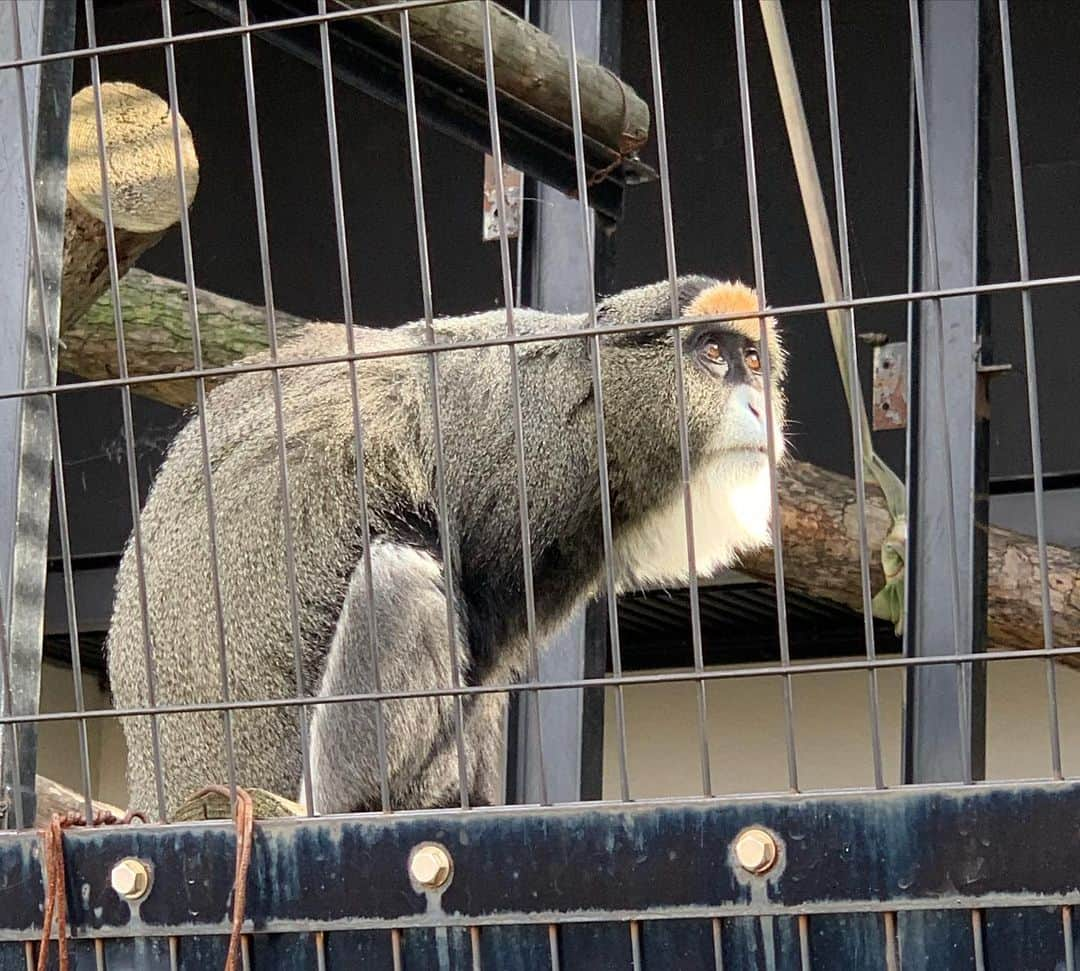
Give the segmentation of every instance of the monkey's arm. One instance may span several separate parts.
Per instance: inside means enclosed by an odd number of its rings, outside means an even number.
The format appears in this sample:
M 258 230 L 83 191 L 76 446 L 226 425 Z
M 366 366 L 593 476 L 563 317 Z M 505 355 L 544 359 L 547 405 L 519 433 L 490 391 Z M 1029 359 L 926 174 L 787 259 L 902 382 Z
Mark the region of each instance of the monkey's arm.
M 379 683 L 384 691 L 427 691 L 451 686 L 451 642 L 447 630 L 447 611 L 441 559 L 430 550 L 380 539 L 371 547 L 371 597 L 363 557 L 355 567 L 328 654 L 318 696 L 376 691 L 371 643 L 374 630 Z M 381 746 L 384 750 L 393 809 L 456 804 L 459 794 L 454 699 L 448 697 L 395 699 L 381 704 L 381 719 L 375 702 L 332 703 L 318 706 L 310 727 L 313 806 L 319 814 L 380 809 Z M 493 733 L 471 731 L 465 754 L 471 768 L 491 761 L 480 739 Z M 452 644 L 462 672 L 468 667 L 461 621 L 455 616 Z M 477 780 L 486 802 L 494 801 L 494 779 Z M 478 713 L 472 704 L 463 705 L 474 723 Z

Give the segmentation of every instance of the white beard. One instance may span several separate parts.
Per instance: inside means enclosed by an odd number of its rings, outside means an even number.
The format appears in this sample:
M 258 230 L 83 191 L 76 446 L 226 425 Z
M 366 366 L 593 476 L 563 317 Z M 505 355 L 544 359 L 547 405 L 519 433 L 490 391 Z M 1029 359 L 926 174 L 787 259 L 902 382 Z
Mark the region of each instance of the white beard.
M 700 470 L 692 479 L 690 488 L 694 528 L 695 571 L 699 577 L 706 577 L 733 563 L 740 552 L 756 549 L 769 544 L 771 499 L 768 463 L 765 454 L 757 452 L 725 453 L 719 461 Z M 631 586 L 685 582 L 689 579 L 689 562 L 686 538 L 685 503 L 682 491 L 678 490 L 669 501 L 649 515 L 642 523 L 623 536 L 619 551 L 621 564 Z
M 715 444 L 717 457 L 696 472 L 690 486 L 694 531 L 695 570 L 699 577 L 707 577 L 734 562 L 739 553 L 761 548 L 770 543 L 771 498 L 764 399 L 760 390 L 745 384 L 732 392 Z M 618 554 L 628 587 L 688 581 L 690 572 L 686 538 L 685 503 L 682 489 L 674 491 L 670 499 L 622 537 Z M 773 449 L 778 464 L 786 451 L 781 407 L 775 408 Z

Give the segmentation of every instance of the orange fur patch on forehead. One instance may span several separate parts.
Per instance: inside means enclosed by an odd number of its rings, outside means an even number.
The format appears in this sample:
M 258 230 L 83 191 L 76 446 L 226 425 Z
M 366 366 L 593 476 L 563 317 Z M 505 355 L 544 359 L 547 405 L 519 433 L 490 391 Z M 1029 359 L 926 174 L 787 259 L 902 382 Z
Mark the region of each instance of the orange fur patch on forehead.
M 685 310 L 688 316 L 709 316 L 745 312 L 756 313 L 759 309 L 757 296 L 754 290 L 739 282 L 725 282 L 703 289 Z M 718 327 L 738 333 L 755 342 L 761 339 L 761 319 L 756 317 L 747 317 L 718 322 Z M 782 369 L 784 360 L 782 347 L 774 318 L 766 317 L 765 322 L 769 345 L 770 360 Z

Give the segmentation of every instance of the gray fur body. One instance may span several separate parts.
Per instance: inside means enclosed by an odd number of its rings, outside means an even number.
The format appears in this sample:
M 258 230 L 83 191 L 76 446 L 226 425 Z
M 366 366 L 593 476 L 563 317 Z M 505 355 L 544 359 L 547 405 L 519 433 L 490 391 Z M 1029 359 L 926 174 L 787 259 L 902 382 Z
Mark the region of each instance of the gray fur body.
M 357 361 L 371 534 L 372 597 L 382 690 L 419 691 L 450 686 L 450 660 L 427 355 Z M 453 643 L 465 684 L 506 683 L 523 671 L 528 651 L 508 349 L 504 346 L 442 353 L 439 360 L 449 539 L 455 594 Z M 360 521 L 348 366 L 332 364 L 281 370 L 299 629 L 306 695 L 372 691 L 369 597 Z M 272 378 L 268 372 L 235 376 L 209 395 L 207 413 L 230 698 L 285 698 L 297 694 Z M 538 639 L 547 637 L 602 584 L 604 563 L 590 341 L 576 338 L 518 346 Z M 686 562 L 672 339 L 667 329 L 601 338 L 604 412 L 617 571 L 625 583 L 684 578 Z M 155 665 L 156 704 L 211 703 L 222 699 L 218 633 L 199 424 L 193 418 L 174 441 L 141 516 L 148 633 Z M 722 420 L 738 382 L 718 379 L 696 364 L 688 349 L 709 324 L 683 331 L 699 572 L 707 572 L 769 538 L 761 501 L 763 454 L 731 440 Z M 460 798 L 453 700 L 448 697 L 384 702 L 390 792 L 394 808 L 452 805 Z M 313 798 L 319 812 L 378 809 L 380 798 L 374 703 L 343 703 L 311 707 Z M 231 716 L 238 783 L 295 797 L 301 782 L 298 708 L 237 709 Z M 204 784 L 228 782 L 222 714 L 200 712 L 158 716 L 166 814 Z M 135 545 L 130 541 L 120 568 L 107 653 L 115 701 L 120 709 L 150 705 Z M 473 803 L 495 803 L 504 695 L 486 694 L 464 697 L 467 783 Z M 125 718 L 131 808 L 158 809 L 150 719 Z M 671 316 L 666 283 L 618 294 L 599 309 L 604 322 L 642 322 Z M 504 336 L 505 314 L 499 311 L 435 323 L 440 343 Z M 313 324 L 280 354 L 282 359 L 342 354 L 346 341 L 341 325 Z M 355 329 L 356 347 L 364 351 L 423 344 L 422 324 L 389 330 Z M 584 318 L 518 310 L 514 319 L 520 332 L 586 327 Z M 697 277 L 680 280 L 680 308 L 715 281 Z M 752 497 L 748 513 L 729 504 L 740 489 Z M 779 432 L 784 402 L 775 394 Z

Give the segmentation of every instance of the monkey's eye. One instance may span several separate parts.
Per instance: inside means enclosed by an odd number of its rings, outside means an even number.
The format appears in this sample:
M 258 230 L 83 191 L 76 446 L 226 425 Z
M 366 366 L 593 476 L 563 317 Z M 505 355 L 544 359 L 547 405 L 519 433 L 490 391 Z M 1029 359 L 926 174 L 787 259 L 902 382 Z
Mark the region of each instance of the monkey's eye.
M 761 369 L 761 363 L 758 351 L 755 347 L 748 347 L 745 352 L 744 357 L 747 367 L 753 372 L 758 373 Z
M 703 353 L 707 360 L 714 363 L 721 363 L 723 360 L 723 354 L 719 342 L 715 340 L 709 340 L 704 344 Z

